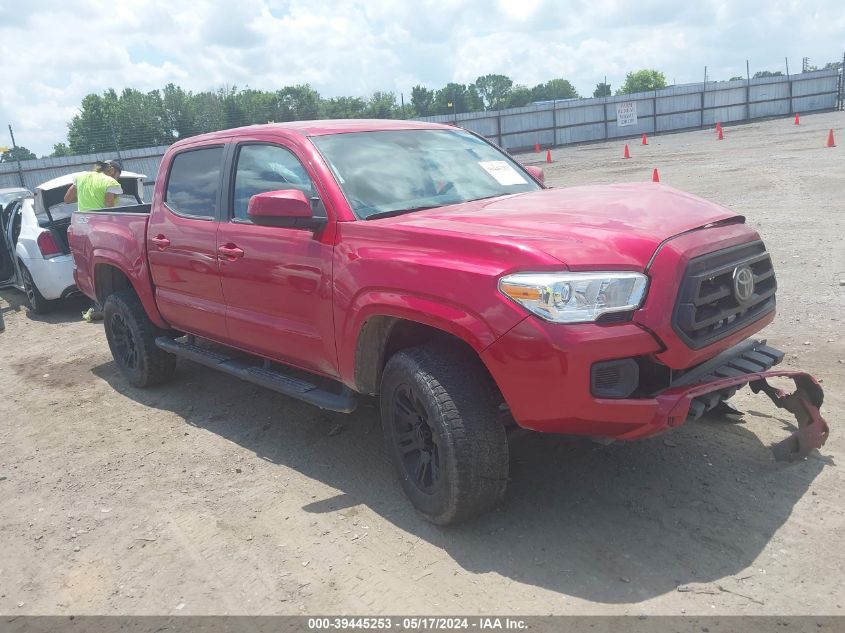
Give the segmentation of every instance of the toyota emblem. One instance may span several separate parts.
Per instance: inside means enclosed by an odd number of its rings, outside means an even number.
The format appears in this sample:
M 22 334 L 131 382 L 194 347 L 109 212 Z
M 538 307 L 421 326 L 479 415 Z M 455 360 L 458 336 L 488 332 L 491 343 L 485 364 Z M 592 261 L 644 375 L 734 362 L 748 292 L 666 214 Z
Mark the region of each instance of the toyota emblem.
M 750 267 L 746 266 L 740 266 L 734 269 L 733 276 L 733 287 L 736 300 L 740 303 L 745 303 L 752 297 L 755 287 L 754 276 Z

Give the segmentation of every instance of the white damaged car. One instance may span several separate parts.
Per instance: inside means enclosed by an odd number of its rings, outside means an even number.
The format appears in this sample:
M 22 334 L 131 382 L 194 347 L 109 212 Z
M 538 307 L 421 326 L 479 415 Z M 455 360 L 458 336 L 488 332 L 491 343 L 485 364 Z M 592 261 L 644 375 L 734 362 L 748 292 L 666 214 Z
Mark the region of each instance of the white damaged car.
M 73 259 L 67 243 L 67 232 L 76 203 L 65 203 L 63 198 L 77 174 L 68 174 L 46 182 L 36 188 L 33 195 L 25 189 L 0 189 L 0 287 L 13 286 L 25 292 L 31 309 L 38 314 L 52 309 L 56 301 L 77 293 L 73 275 Z M 143 203 L 143 185 L 146 175 L 123 171 L 119 179 L 124 193 L 118 200 L 117 206 L 127 206 Z

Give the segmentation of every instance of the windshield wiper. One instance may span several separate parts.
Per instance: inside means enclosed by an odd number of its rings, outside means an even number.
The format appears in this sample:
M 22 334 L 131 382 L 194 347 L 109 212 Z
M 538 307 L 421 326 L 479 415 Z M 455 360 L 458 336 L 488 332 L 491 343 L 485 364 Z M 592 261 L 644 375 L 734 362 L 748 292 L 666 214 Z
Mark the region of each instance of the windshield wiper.
M 364 219 L 368 220 L 395 216 L 408 213 L 432 209 L 439 208 L 446 205 L 430 205 L 410 208 L 382 211 L 371 214 Z M 504 196 L 510 194 L 504 192 L 465 201 L 463 202 L 471 202 Z
M 391 217 L 405 214 L 420 211 L 439 208 L 443 205 L 431 205 L 429 206 L 425 206 L 409 208 L 382 211 L 371 214 L 366 217 L 365 220 L 369 220 L 387 217 Z
M 485 200 L 489 199 L 503 196 L 508 195 L 513 195 L 506 192 L 500 192 L 502 193 L 498 193 L 469 200 L 466 202 L 472 202 L 481 200 Z

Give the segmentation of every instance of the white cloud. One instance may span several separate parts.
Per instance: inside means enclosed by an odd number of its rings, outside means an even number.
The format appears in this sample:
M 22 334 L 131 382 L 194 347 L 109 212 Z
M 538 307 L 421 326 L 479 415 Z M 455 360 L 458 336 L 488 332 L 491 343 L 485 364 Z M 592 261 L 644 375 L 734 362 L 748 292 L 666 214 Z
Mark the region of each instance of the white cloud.
M 65 140 L 67 123 L 86 94 L 130 87 L 148 91 L 172 82 L 194 91 L 233 85 L 267 89 L 308 82 L 325 96 L 366 95 L 378 89 L 408 94 L 416 82 L 436 89 L 450 81 L 468 82 L 485 73 L 502 73 L 527 86 L 558 76 L 570 79 L 584 95 L 605 77 L 616 88 L 628 70 L 656 67 L 677 83 L 700 80 L 705 64 L 712 79 L 744 74 L 746 58 L 751 60 L 752 70 L 783 68 L 784 57 L 789 56 L 791 71 L 799 68 L 803 55 L 818 63 L 841 59 L 845 16 L 838 1 L 823 0 L 811 4 L 785 0 L 702 0 L 696 3 L 678 3 L 667 0 L 642 0 L 635 4 L 620 0 L 499 0 L 495 3 L 474 0 L 352 0 L 243 0 L 235 4 L 204 0 L 183 4 L 152 0 L 104 5 L 93 0 L 67 2 L 44 0 L 13 11 L 6 2 L 0 9 L 0 124 L 12 123 L 18 142 L 41 154 L 49 152 L 54 142 Z

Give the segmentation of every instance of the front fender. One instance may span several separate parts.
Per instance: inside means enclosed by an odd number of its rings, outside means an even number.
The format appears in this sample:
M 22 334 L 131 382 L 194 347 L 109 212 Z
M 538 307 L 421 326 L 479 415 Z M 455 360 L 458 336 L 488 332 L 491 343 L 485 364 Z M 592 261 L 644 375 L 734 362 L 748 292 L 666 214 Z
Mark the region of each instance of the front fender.
M 348 385 L 355 384 L 356 349 L 358 338 L 368 320 L 374 317 L 390 317 L 418 323 L 443 331 L 456 337 L 470 345 L 479 354 L 499 337 L 478 314 L 464 307 L 451 304 L 438 298 L 413 295 L 396 290 L 380 289 L 363 292 L 355 297 L 345 314 L 346 318 L 338 341 L 343 344 L 338 351 L 341 378 Z

